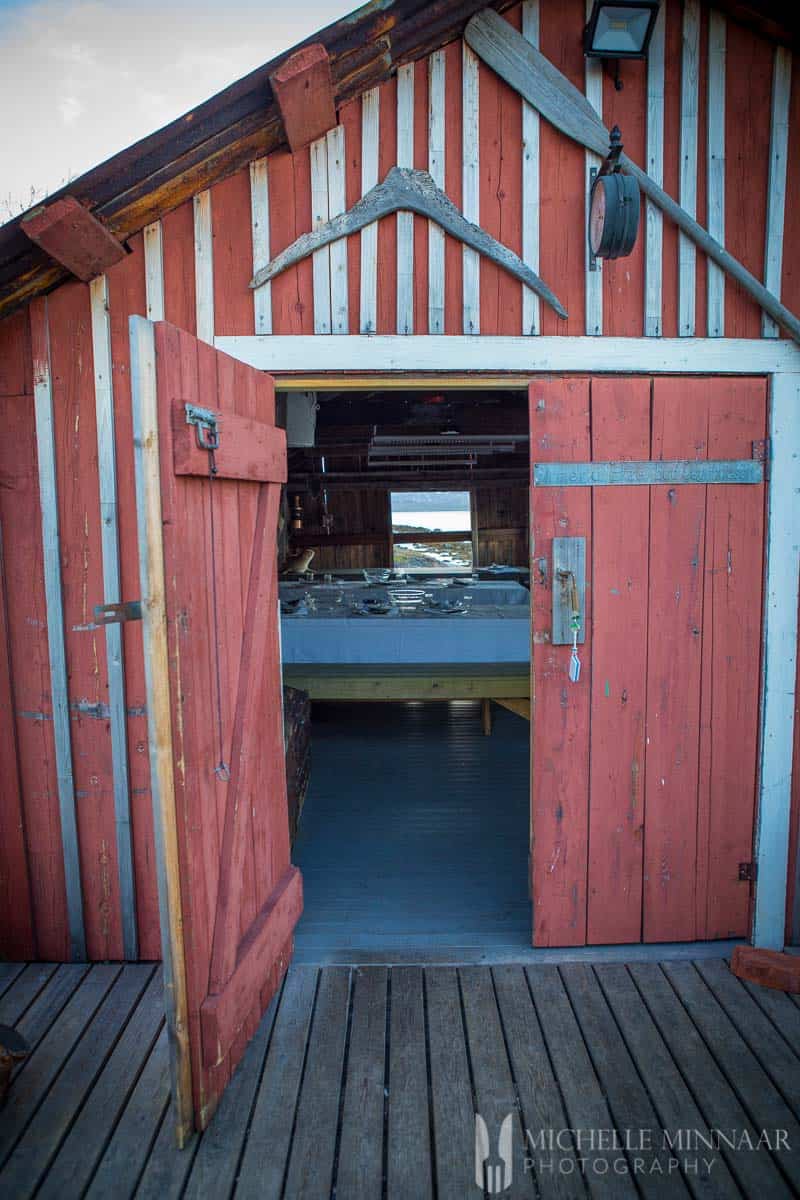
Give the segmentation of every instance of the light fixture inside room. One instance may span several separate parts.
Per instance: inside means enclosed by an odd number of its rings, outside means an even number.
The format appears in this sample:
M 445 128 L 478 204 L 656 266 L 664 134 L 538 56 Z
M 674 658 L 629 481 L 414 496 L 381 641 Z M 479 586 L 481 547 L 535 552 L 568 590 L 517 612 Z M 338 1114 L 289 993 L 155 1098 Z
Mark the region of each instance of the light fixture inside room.
M 586 56 L 612 60 L 627 58 L 645 59 L 658 13 L 660 0 L 595 0 L 594 4 L 584 35 L 584 52 Z

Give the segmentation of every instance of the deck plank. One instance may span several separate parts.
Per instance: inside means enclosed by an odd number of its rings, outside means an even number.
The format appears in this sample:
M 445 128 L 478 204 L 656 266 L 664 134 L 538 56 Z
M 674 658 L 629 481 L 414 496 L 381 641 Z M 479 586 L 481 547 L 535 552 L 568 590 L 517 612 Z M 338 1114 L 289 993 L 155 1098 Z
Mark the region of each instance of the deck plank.
M 255 1101 L 249 1134 L 240 1166 L 236 1200 L 278 1200 L 282 1193 L 309 1033 L 319 977 L 317 968 L 292 967 L 287 974 L 260 1085 Z
M 693 963 L 665 964 L 664 969 L 666 975 L 751 1118 L 757 1129 L 786 1130 L 791 1147 L 800 1147 L 800 1124 L 756 1057 L 706 984 Z M 800 1157 L 796 1154 L 781 1154 L 777 1160 L 780 1168 L 796 1189 L 800 1193 Z
M 175 1116 L 171 1103 L 167 1108 L 157 1132 L 135 1193 L 137 1200 L 178 1200 L 182 1195 L 183 1188 L 201 1140 L 198 1134 L 191 1135 L 181 1151 L 177 1149 Z
M 306 1200 L 330 1200 L 338 1126 L 340 1093 L 349 1007 L 350 971 L 345 968 L 329 968 L 322 971 L 309 1039 L 305 1069 L 299 1096 L 296 1125 L 289 1158 L 285 1189 L 285 1195 L 302 1197 Z
M 101 964 L 92 967 L 61 1013 L 13 1081 L 10 1096 L 0 1124 L 0 1166 L 4 1162 L 27 1126 L 71 1052 L 120 973 L 121 967 Z
M 58 1200 L 73 1189 L 77 1195 L 87 1187 L 123 1109 L 157 1037 L 164 1018 L 162 972 L 156 970 L 134 1010 L 131 1014 L 99 1077 L 53 1161 L 38 1193 L 41 1200 Z
M 553 1071 L 522 966 L 499 966 L 493 968 L 494 984 L 509 1054 L 522 1109 L 524 1127 L 535 1139 L 551 1130 L 566 1130 L 568 1125 L 556 1077 Z M 565 1149 L 551 1150 L 547 1146 L 528 1147 L 528 1154 L 535 1159 L 537 1165 L 534 1169 L 538 1191 L 544 1199 L 586 1197 L 586 1191 L 572 1143 Z
M 227 1196 L 233 1188 L 266 1055 L 280 996 L 279 992 L 274 998 L 260 1022 L 258 1028 L 222 1097 L 213 1121 L 204 1134 L 195 1156 L 184 1194 L 185 1200 L 201 1200 L 212 1195 Z
M 577 1021 L 573 1013 L 557 967 L 526 968 L 527 975 L 537 1014 L 551 1058 L 555 1064 L 570 1126 L 574 1130 L 614 1129 L 613 1120 L 597 1079 Z M 577 1145 L 578 1154 L 586 1160 L 587 1185 L 591 1195 L 604 1197 L 628 1197 L 636 1194 L 629 1175 L 602 1173 L 608 1158 L 608 1152 L 591 1145 L 585 1146 Z
M 658 1113 L 661 1128 L 674 1141 L 680 1130 L 692 1129 L 707 1138 L 711 1132 L 695 1102 L 692 1094 L 641 998 L 624 964 L 601 964 L 594 968 L 606 999 L 612 1010 L 629 1052 Z M 697 1200 L 727 1200 L 738 1191 L 724 1159 L 718 1159 L 712 1171 L 701 1175 L 692 1173 L 687 1176 L 688 1186 Z
M 464 967 L 459 972 L 465 1022 L 477 1112 L 485 1122 L 489 1140 L 488 1166 L 495 1170 L 499 1168 L 498 1140 L 503 1122 L 512 1114 L 513 1146 L 512 1156 L 513 1176 L 507 1195 L 514 1197 L 529 1197 L 535 1194 L 532 1175 L 525 1168 L 524 1128 L 515 1086 L 505 1047 L 504 1037 L 490 971 L 475 967 Z
M 0 1000 L 0 1022 L 9 1025 L 16 1025 L 27 1009 L 57 970 L 57 964 L 49 963 L 33 963 L 26 966 Z
M 0 965 L 0 999 L 17 978 L 26 969 L 26 963 L 1 962 Z
M 800 1061 L 787 1040 L 781 1035 L 738 978 L 732 974 L 724 962 L 696 963 L 698 971 L 720 1005 L 793 1111 L 796 1116 L 800 1115 Z
M 149 965 L 132 964 L 124 966 L 97 1012 L 86 1026 L 81 1038 L 42 1102 L 36 1121 L 30 1124 L 17 1143 L 3 1170 L 3 1187 L 18 1200 L 24 1200 L 33 1195 L 51 1163 L 82 1104 L 104 1067 L 107 1058 L 153 974 L 154 968 Z
M 746 1130 L 757 1139 L 753 1124 L 714 1058 L 701 1033 L 694 1025 L 688 1011 L 682 1004 L 659 964 L 631 964 L 629 969 L 638 991 L 710 1128 Z M 744 1154 L 731 1152 L 723 1147 L 722 1154 L 737 1182 L 746 1196 L 787 1197 L 793 1193 L 768 1153 Z
M 800 1053 L 800 1010 L 797 1005 L 793 1004 L 790 996 L 785 993 L 747 981 L 742 981 L 748 993 L 772 1022 L 795 1053 Z
M 435 1169 L 438 1200 L 462 1200 L 474 1185 L 474 1140 L 475 1118 L 457 971 L 452 967 L 433 967 L 424 972 L 425 997 L 429 1037 L 432 1115 Z
M 637 1186 L 644 1197 L 687 1197 L 687 1186 L 677 1171 L 671 1167 L 669 1153 L 664 1147 L 657 1115 L 591 968 L 583 964 L 567 964 L 559 970 L 611 1111 L 615 1126 L 624 1140 L 624 1145 L 634 1148 L 627 1153 L 633 1169 L 636 1160 L 642 1160 L 643 1169 L 635 1174 Z
M 351 1028 L 346 1071 L 341 1137 L 335 1186 L 338 1200 L 372 1200 L 382 1192 L 384 1129 L 384 1097 L 386 1066 L 386 1041 L 388 972 L 386 968 L 353 971 Z
M 431 1159 L 430 1124 L 422 969 L 417 967 L 398 967 L 391 972 L 388 1125 L 386 1158 L 388 1200 L 403 1200 L 412 1195 L 418 1200 L 425 1200 L 433 1195 L 433 1176 Z
M 27 1008 L 16 1024 L 17 1030 L 27 1041 L 32 1052 L 59 1016 L 63 1009 L 90 969 L 88 964 L 61 964 Z M 26 1067 L 23 1061 L 21 1069 Z
M 151 1051 L 86 1193 L 86 1200 L 115 1200 L 133 1195 L 148 1158 L 153 1143 L 169 1105 L 170 1089 L 168 1034 L 164 1025 Z

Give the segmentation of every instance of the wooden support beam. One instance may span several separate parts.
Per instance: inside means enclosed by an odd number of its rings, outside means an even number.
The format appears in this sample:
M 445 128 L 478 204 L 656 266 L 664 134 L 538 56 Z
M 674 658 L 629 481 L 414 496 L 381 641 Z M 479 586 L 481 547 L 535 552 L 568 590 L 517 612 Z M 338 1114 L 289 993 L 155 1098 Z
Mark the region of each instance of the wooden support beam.
M 65 196 L 46 206 L 41 206 L 22 218 L 21 227 L 29 239 L 79 279 L 87 282 L 124 258 L 126 249 L 93 214 L 72 196 Z
M 336 112 L 328 51 L 320 42 L 302 48 L 288 58 L 269 78 L 281 116 L 290 149 L 295 152 L 324 136 L 336 123 Z

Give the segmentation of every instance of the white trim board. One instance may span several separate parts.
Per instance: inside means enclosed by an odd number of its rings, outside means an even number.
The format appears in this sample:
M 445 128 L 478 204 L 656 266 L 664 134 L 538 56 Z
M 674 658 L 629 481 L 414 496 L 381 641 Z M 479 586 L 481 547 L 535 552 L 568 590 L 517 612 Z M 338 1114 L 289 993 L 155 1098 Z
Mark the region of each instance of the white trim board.
M 372 372 L 493 372 L 532 374 L 545 371 L 609 373 L 751 375 L 800 371 L 800 348 L 788 340 L 697 338 L 658 339 L 652 338 L 514 336 L 342 335 L 234 336 L 216 337 L 215 348 L 269 373 Z

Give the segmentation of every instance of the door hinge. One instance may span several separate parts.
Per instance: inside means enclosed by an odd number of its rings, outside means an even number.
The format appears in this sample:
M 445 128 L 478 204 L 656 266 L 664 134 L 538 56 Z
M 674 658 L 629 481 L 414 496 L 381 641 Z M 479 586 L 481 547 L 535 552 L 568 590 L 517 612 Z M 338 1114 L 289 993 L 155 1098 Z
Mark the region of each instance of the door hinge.
M 742 882 L 754 882 L 756 878 L 756 867 L 754 862 L 740 862 L 738 870 L 738 879 Z
M 142 620 L 142 605 L 140 600 L 126 602 L 96 605 L 93 612 L 96 625 L 103 625 Z
M 218 414 L 212 411 L 190 403 L 185 403 L 186 424 L 195 425 L 198 445 L 202 450 L 215 451 L 219 446 Z

